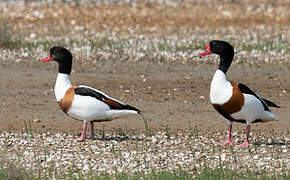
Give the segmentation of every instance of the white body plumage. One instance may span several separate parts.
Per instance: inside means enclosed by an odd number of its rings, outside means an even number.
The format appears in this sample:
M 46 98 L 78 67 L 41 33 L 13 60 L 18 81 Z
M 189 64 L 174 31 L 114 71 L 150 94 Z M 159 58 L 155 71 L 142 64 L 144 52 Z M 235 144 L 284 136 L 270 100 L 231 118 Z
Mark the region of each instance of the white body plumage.
M 256 120 L 260 120 L 264 122 L 270 121 L 277 120 L 277 118 L 274 114 L 269 111 L 265 110 L 261 100 L 254 96 L 254 95 L 242 93 L 244 100 L 243 99 L 244 102 L 240 110 L 229 115 L 234 119 L 241 120 L 245 120 L 248 124 Z M 230 82 L 226 79 L 226 75 L 220 70 L 218 69 L 215 73 L 212 80 L 211 84 L 210 95 L 210 102 L 213 104 L 221 105 L 221 106 L 229 101 L 232 97 L 234 92 L 233 91 L 233 87 Z
M 79 120 L 83 120 L 85 122 L 97 120 L 109 120 L 116 117 L 128 115 L 133 114 L 138 114 L 138 112 L 134 110 L 130 110 L 122 109 L 121 110 L 115 109 L 111 109 L 109 105 L 93 97 L 74 94 L 71 106 L 70 107 L 66 113 L 70 116 L 74 118 Z M 59 73 L 57 77 L 56 83 L 55 86 L 55 94 L 57 101 L 59 101 L 65 96 L 68 89 L 72 87 L 72 85 L 70 81 L 70 75 L 66 74 Z M 88 88 L 95 91 L 101 94 L 107 98 L 117 102 L 123 105 L 127 105 L 126 104 L 113 98 L 98 90 L 87 86 L 81 85 L 77 87 L 81 87 Z

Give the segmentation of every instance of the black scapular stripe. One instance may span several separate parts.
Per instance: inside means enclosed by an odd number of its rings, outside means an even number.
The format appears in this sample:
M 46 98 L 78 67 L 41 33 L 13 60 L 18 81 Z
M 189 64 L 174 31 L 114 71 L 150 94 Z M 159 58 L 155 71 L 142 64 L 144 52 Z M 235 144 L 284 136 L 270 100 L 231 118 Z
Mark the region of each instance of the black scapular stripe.
M 105 99 L 107 99 L 104 95 L 96 91 L 95 91 L 92 89 L 84 87 L 78 87 L 74 89 L 75 93 L 75 94 L 85 96 L 90 96 L 99 100 L 102 101 Z
M 137 111 L 140 115 L 141 111 L 140 110 L 132 106 L 125 104 L 125 105 L 115 101 L 96 91 L 92 89 L 84 87 L 78 87 L 74 89 L 75 93 L 75 94 L 85 96 L 89 96 L 101 101 L 109 105 L 111 109 L 128 110 L 132 110 Z M 109 104 L 111 103 L 106 103 L 105 100 L 109 100 L 115 102 L 113 103 L 118 105 Z

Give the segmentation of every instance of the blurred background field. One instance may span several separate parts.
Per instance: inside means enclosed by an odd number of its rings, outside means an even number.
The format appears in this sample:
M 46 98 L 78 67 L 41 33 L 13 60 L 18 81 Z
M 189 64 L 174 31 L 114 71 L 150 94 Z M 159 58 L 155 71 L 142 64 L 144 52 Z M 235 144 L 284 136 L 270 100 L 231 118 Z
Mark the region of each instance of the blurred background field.
M 5 152 L 3 158 L 5 172 L 0 170 L 0 177 L 19 177 L 30 178 L 45 177 L 50 174 L 57 178 L 64 177 L 68 178 L 90 173 L 98 175 L 109 172 L 108 178 L 113 178 L 111 174 L 117 174 L 119 179 L 123 173 L 139 177 L 151 172 L 153 167 L 157 174 L 164 171 L 163 178 L 173 172 L 178 176 L 186 179 L 190 177 L 208 178 L 208 176 L 222 177 L 227 175 L 237 178 L 247 177 L 251 178 L 285 178 L 289 177 L 290 161 L 289 147 L 290 139 L 289 112 L 290 86 L 290 0 L 247 0 L 243 1 L 229 0 L 216 1 L 212 0 L 143 0 L 64 0 L 1 0 L 0 8 L 0 152 Z M 252 89 L 281 106 L 273 111 L 279 118 L 278 122 L 253 125 L 251 136 L 253 144 L 247 149 L 227 148 L 223 149 L 215 147 L 214 142 L 225 140 L 226 122 L 209 104 L 209 89 L 212 76 L 217 67 L 219 57 L 212 55 L 201 59 L 192 57 L 203 50 L 206 44 L 213 39 L 227 40 L 235 46 L 235 59 L 227 75 L 229 79 L 247 84 Z M 100 137 L 105 129 L 107 137 L 119 137 L 106 141 L 89 141 L 82 144 L 73 143 L 68 139 L 78 135 L 82 123 L 68 118 L 61 112 L 55 100 L 53 89 L 58 66 L 53 63 L 41 64 L 40 59 L 48 54 L 49 48 L 56 45 L 64 46 L 72 51 L 74 58 L 72 80 L 75 84 L 85 84 L 101 90 L 114 97 L 137 107 L 143 111 L 149 127 L 145 127 L 141 118 L 131 117 L 110 122 L 95 124 Z M 244 124 L 234 124 L 236 143 L 244 138 Z M 20 168 L 15 175 L 10 170 L 13 166 Z M 127 137 L 141 138 L 143 141 L 131 141 Z M 131 165 L 140 158 L 139 164 Z M 153 132 L 152 137 L 148 136 L 148 131 Z M 100 164 L 108 164 L 105 169 Z
M 150 59 L 154 61 L 164 60 L 169 61 L 176 60 L 187 61 L 196 50 L 200 50 L 210 39 L 222 39 L 227 40 L 234 44 L 241 57 L 246 56 L 247 58 L 239 58 L 239 61 L 247 61 L 249 56 L 254 57 L 262 61 L 273 61 L 273 57 L 277 58 L 276 63 L 280 63 L 289 60 L 289 38 L 290 6 L 288 1 L 201 1 L 197 0 L 189 1 L 80 1 L 2 1 L 0 14 L 2 34 L 2 46 L 10 48 L 24 48 L 22 55 L 32 56 L 47 50 L 53 44 L 62 44 L 74 49 L 82 60 L 95 61 L 101 59 L 117 58 L 121 60 L 135 60 Z

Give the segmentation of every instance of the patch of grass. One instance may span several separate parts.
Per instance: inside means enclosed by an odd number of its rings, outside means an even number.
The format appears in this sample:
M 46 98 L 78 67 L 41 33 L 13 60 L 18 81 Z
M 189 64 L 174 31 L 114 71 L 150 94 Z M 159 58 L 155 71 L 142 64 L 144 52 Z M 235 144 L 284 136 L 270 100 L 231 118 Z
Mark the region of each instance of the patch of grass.
M 189 125 L 189 136 L 191 137 L 195 137 L 197 139 L 199 135 L 198 129 L 196 124 L 194 127 L 194 129 L 192 126 L 190 122 L 189 121 L 188 127 Z
M 254 50 L 261 51 L 261 52 L 276 51 L 281 52 L 281 50 L 283 50 L 287 52 L 289 52 L 289 48 L 287 46 L 283 46 L 287 43 L 285 43 L 281 40 L 273 41 L 272 39 L 271 41 L 267 39 L 258 39 L 258 42 L 254 43 L 247 43 L 237 44 L 237 47 L 240 47 L 240 49 L 245 51 L 250 52 Z
M 116 136 L 127 136 L 127 133 L 121 128 L 117 128 L 115 129 L 116 133 Z
M 21 43 L 21 40 L 17 38 L 14 37 L 10 27 L 9 26 L 7 21 L 3 19 L 0 19 L 0 48 L 5 48 L 12 49 L 20 47 Z
M 236 170 L 231 170 L 226 168 L 220 167 L 214 170 L 209 168 L 210 167 L 204 166 L 200 173 L 196 178 L 196 179 L 200 180 L 204 180 L 211 179 L 209 180 L 222 179 L 245 179 L 249 180 L 264 179 L 262 180 L 275 179 L 279 180 L 281 179 L 285 180 L 290 178 L 290 170 L 287 171 L 282 173 L 283 174 L 272 174 L 269 172 L 257 172 L 249 170 L 247 172 L 243 173 L 241 173 Z
M 27 125 L 26 121 L 24 121 L 25 132 L 29 135 L 30 138 L 34 138 L 34 134 L 36 131 L 36 129 L 33 131 L 31 123 L 31 120 L 30 122 L 29 120 Z
M 167 138 L 167 140 L 170 140 L 171 135 L 170 134 L 170 129 L 168 128 L 168 124 L 166 124 L 165 129 L 166 134 Z
M 158 172 L 154 170 L 150 173 L 146 174 L 143 172 L 131 174 L 119 173 L 112 175 L 105 174 L 101 175 L 95 175 L 91 174 L 90 177 L 80 176 L 71 174 L 69 179 L 98 179 L 103 180 L 108 179 L 129 180 L 127 179 L 136 180 L 140 179 L 149 180 L 176 180 L 174 179 L 183 180 L 188 180 L 192 179 L 203 180 L 236 179 L 246 179 L 253 180 L 260 179 L 264 180 L 273 179 L 280 179 L 284 180 L 289 179 L 290 175 L 279 175 L 275 174 L 271 175 L 270 173 L 266 172 L 259 173 L 257 172 L 249 171 L 246 173 L 240 173 L 236 170 L 222 169 L 218 168 L 213 170 L 205 166 L 200 173 L 187 171 L 180 169 L 172 172 L 168 171 L 164 171 Z
M 190 52 L 194 50 L 196 50 L 195 47 L 190 44 L 184 44 L 180 45 L 177 45 L 175 48 L 175 50 L 179 52 L 179 51 L 186 52 Z
M 203 49 L 205 48 L 205 44 L 204 42 L 200 42 L 197 44 L 191 45 L 193 44 L 183 43 L 178 43 L 174 44 L 168 43 L 166 39 L 158 43 L 158 47 L 157 45 L 159 51 L 163 51 L 174 52 L 174 51 L 179 52 L 192 52 L 194 50 Z
M 36 179 L 32 177 L 31 173 L 28 173 L 25 169 L 19 168 L 14 164 L 3 160 L 0 160 L 0 179 L 3 180 L 23 180 Z
M 163 51 L 172 51 L 173 47 L 169 44 L 165 42 L 167 41 L 163 42 L 159 42 L 158 45 L 158 50 Z
M 145 131 L 145 135 L 148 136 L 152 136 L 153 134 L 153 132 L 151 128 L 149 127 L 148 122 L 145 118 L 146 117 L 142 116 L 144 123 Z
M 278 179 L 285 180 L 290 178 L 290 171 L 284 163 L 283 172 L 280 174 L 268 172 L 257 172 L 249 170 L 245 172 L 240 172 L 236 170 L 232 170 L 224 167 L 223 166 L 220 161 L 220 165 L 218 168 L 214 169 L 209 168 L 207 164 L 202 167 L 200 173 L 196 170 L 190 171 L 184 170 L 181 168 L 176 169 L 178 170 L 172 171 L 164 170 L 159 172 L 153 169 L 150 173 L 140 172 L 135 173 L 131 174 L 123 173 L 118 173 L 111 175 L 106 173 L 100 174 L 95 174 L 92 170 L 87 174 L 83 174 L 80 172 L 76 172 L 70 168 L 65 174 L 59 174 L 59 172 L 54 171 L 53 168 L 49 169 L 46 169 L 46 172 L 39 172 L 37 175 L 27 171 L 23 168 L 19 168 L 14 162 L 9 162 L 0 160 L 0 179 L 7 180 L 26 180 L 30 179 L 33 180 L 50 179 L 53 177 L 56 179 L 98 179 L 103 180 L 112 179 L 125 180 L 130 179 L 134 180 L 140 179 L 149 180 L 153 179 L 160 180 L 171 180 L 178 179 L 183 180 L 194 179 L 202 180 L 229 179 L 247 179 L 252 180 L 257 179 L 261 179 L 265 180 L 270 179 Z

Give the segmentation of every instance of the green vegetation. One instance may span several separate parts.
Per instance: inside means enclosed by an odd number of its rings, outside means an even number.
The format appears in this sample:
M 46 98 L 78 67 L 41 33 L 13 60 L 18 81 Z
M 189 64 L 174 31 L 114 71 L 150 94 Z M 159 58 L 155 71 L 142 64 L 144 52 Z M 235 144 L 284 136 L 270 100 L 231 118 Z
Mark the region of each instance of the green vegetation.
M 192 137 L 198 138 L 198 133 L 199 135 L 197 125 L 194 126 L 194 129 L 192 126 L 190 122 L 189 122 L 188 126 L 189 126 L 188 130 L 189 128 L 189 136 Z
M 21 43 L 21 41 L 15 37 L 13 37 L 13 34 L 9 27 L 8 23 L 3 19 L 0 18 L 0 48 L 4 48 L 13 49 L 19 47 L 19 46 Z
M 3 180 L 28 179 L 34 180 L 47 179 L 52 179 L 52 177 L 59 179 L 68 179 L 72 180 L 77 179 L 91 179 L 98 180 L 96 179 L 104 180 L 111 179 L 126 180 L 128 179 L 133 180 L 138 179 L 151 180 L 172 180 L 176 179 L 183 180 L 193 179 L 204 180 L 227 179 L 247 179 L 251 180 L 258 179 L 264 180 L 273 179 L 285 180 L 290 178 L 290 170 L 284 170 L 281 174 L 277 174 L 269 172 L 256 172 L 248 170 L 246 173 L 240 173 L 235 170 L 226 169 L 221 166 L 218 168 L 213 170 L 205 165 L 199 173 L 196 171 L 187 171 L 180 169 L 173 172 L 166 171 L 166 170 L 158 172 L 154 170 L 150 173 L 141 172 L 132 174 L 118 173 L 111 175 L 105 173 L 98 175 L 94 174 L 94 172 L 91 172 L 86 175 L 79 172 L 75 174 L 71 169 L 64 175 L 58 175 L 57 172 L 49 172 L 49 175 L 44 176 L 41 172 L 37 175 L 28 172 L 23 169 L 19 168 L 12 164 L 6 163 L 7 167 L 3 167 L 4 162 L 0 162 L 0 179 Z
M 143 121 L 144 121 L 145 135 L 148 136 L 152 136 L 153 135 L 153 131 L 152 130 L 148 124 L 148 123 L 144 116 L 142 116 Z
M 75 47 L 86 47 L 86 50 L 91 52 L 102 51 L 119 56 L 126 55 L 133 50 L 139 53 L 143 53 L 146 55 L 151 55 L 155 52 L 169 52 L 167 53 L 182 52 L 191 53 L 197 50 L 203 50 L 208 42 L 198 39 L 194 40 L 190 39 L 186 39 L 174 40 L 170 38 L 162 37 L 157 42 L 149 37 L 148 39 L 143 39 L 138 36 L 134 36 L 122 39 L 118 38 L 96 37 L 89 35 L 85 38 L 80 39 L 66 38 L 62 38 L 58 37 L 53 39 L 23 38 L 21 34 L 12 31 L 11 29 L 5 21 L 0 19 L 0 47 L 10 49 L 10 50 L 24 48 L 31 52 L 40 47 L 45 50 L 46 50 L 55 45 L 64 46 L 71 49 Z M 254 50 L 262 52 L 276 51 L 286 53 L 290 51 L 290 49 L 287 45 L 287 41 L 280 37 L 274 37 L 275 41 L 260 37 L 256 37 L 254 41 L 238 41 L 240 39 L 224 38 L 236 47 L 237 51 L 243 51 L 250 52 Z M 251 39 L 251 37 L 240 37 L 246 39 Z
M 166 169 L 159 170 L 153 169 L 149 172 L 151 168 L 147 168 L 132 174 L 120 173 L 116 170 L 113 174 L 106 173 L 106 170 L 102 171 L 95 171 L 90 168 L 86 174 L 83 174 L 80 169 L 72 167 L 64 171 L 60 171 L 57 167 L 55 160 L 50 161 L 49 166 L 44 167 L 41 163 L 46 161 L 50 153 L 48 149 L 50 145 L 45 145 L 38 151 L 34 149 L 34 159 L 36 159 L 38 165 L 27 169 L 23 165 L 17 161 L 13 162 L 4 156 L 0 156 L 0 179 L 8 180 L 13 179 L 51 179 L 51 177 L 58 179 L 137 179 L 156 179 L 160 180 L 167 179 L 245 179 L 290 179 L 290 170 L 285 162 L 281 164 L 283 170 L 279 171 L 270 171 L 254 169 L 245 169 L 233 168 L 222 161 L 221 156 L 218 160 L 218 166 L 213 169 L 209 166 L 210 162 L 203 157 L 199 160 L 203 162 L 198 168 L 193 163 L 191 170 L 180 167 L 172 172 Z M 129 130 L 125 127 L 124 129 L 120 128 L 109 131 L 109 136 L 114 136 L 106 138 L 114 141 L 108 141 L 108 147 L 110 147 L 110 151 L 116 159 L 123 158 L 122 147 L 115 143 L 114 140 L 119 141 L 131 139 L 126 135 L 135 134 L 137 132 Z M 37 137 L 37 133 L 32 124 L 29 122 L 24 122 L 25 128 L 22 136 L 28 139 L 33 139 Z M 203 135 L 200 131 L 197 125 L 192 126 L 189 122 L 187 132 L 190 139 L 202 138 Z M 148 122 L 143 117 L 145 128 L 145 132 L 141 132 L 148 136 L 152 136 L 154 133 L 148 124 Z M 171 131 L 167 125 L 164 131 L 167 138 L 165 139 L 175 139 L 176 135 L 173 131 Z M 200 158 L 194 154 L 197 152 L 205 152 L 209 150 L 202 148 L 198 151 L 189 144 L 188 147 L 190 149 L 189 153 L 193 157 Z M 230 146 L 229 149 L 234 160 L 232 163 L 237 164 L 238 158 L 237 151 L 241 151 Z M 259 149 L 257 145 L 252 148 L 248 148 L 248 154 L 258 154 L 257 148 Z M 279 155 L 283 152 L 279 149 L 274 152 L 277 152 L 276 158 L 280 159 Z M 20 157 L 24 153 L 20 151 L 15 154 Z M 214 148 L 213 151 L 221 151 L 221 148 Z M 39 158 L 39 154 L 44 154 L 43 159 Z M 105 136 L 104 130 L 98 134 Z M 286 142 L 281 142 L 282 145 L 287 143 Z M 125 146 L 127 150 L 130 146 Z M 137 148 L 136 151 L 141 150 Z M 126 136 L 124 137 L 118 137 L 120 136 Z
M 3 180 L 25 180 L 32 179 L 30 178 L 34 176 L 33 175 L 27 172 L 25 169 L 16 167 L 15 164 L 7 162 L 3 160 L 0 160 L 0 179 Z M 5 164 L 5 168 L 4 166 Z M 35 177 L 34 179 L 36 179 Z

